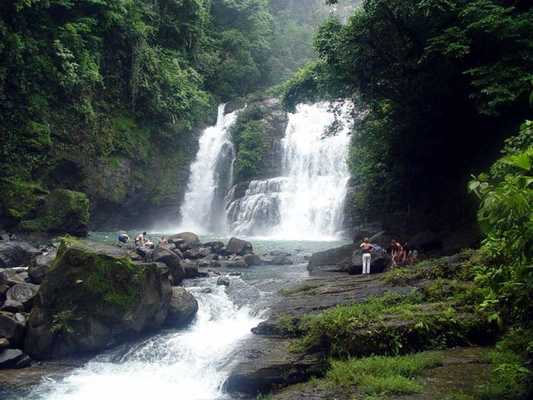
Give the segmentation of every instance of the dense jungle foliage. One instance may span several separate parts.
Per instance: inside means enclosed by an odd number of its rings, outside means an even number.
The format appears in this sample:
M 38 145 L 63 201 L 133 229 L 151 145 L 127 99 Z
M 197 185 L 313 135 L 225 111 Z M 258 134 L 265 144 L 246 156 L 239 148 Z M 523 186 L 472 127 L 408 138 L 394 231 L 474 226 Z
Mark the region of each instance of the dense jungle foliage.
M 322 0 L 306 0 L 303 8 L 300 1 L 258 0 L 79 0 L 6 0 L 0 9 L 0 113 L 3 122 L 1 128 L 0 178 L 5 188 L 0 200 L 4 207 L 2 219 L 14 223 L 36 211 L 29 205 L 40 201 L 38 197 L 57 187 L 85 192 L 90 198 L 93 210 L 114 210 L 127 203 L 133 208 L 176 202 L 186 185 L 188 163 L 195 152 L 195 132 L 215 117 L 216 103 L 230 100 L 279 83 L 312 57 L 312 36 L 319 23 L 327 17 L 329 10 Z M 5 208 L 6 198 L 18 198 L 17 207 Z M 18 197 L 27 187 L 36 188 L 34 196 Z
M 388 223 L 398 214 L 405 229 L 433 228 L 437 230 L 452 229 L 474 220 L 475 208 L 483 237 L 480 251 L 469 262 L 468 270 L 474 286 L 458 290 L 454 300 L 461 301 L 468 297 L 475 309 L 509 333 L 498 347 L 502 358 L 495 363 L 495 379 L 479 397 L 484 399 L 527 398 L 527 378 L 533 355 L 533 332 L 531 323 L 533 279 L 533 122 L 533 5 L 530 1 L 480 0 L 366 0 L 345 25 L 331 18 L 321 28 L 314 44 L 320 58 L 298 71 L 285 86 L 284 104 L 290 110 L 300 101 L 351 99 L 362 110 L 354 132 L 349 160 L 356 186 L 355 208 L 369 219 L 382 218 Z M 390 272 L 396 276 L 417 274 L 415 268 Z M 327 316 L 316 322 L 318 328 L 326 321 Z
M 410 0 L 406 1 L 366 0 L 345 25 L 331 18 L 321 28 L 315 42 L 319 60 L 307 65 L 292 78 L 285 90 L 285 103 L 290 110 L 300 101 L 348 98 L 366 110 L 353 136 L 350 163 L 358 193 L 354 201 L 356 210 L 371 219 L 377 215 L 400 215 L 406 226 L 414 228 L 420 223 L 435 229 L 451 228 L 473 218 L 474 208 L 467 198 L 465 188 L 471 173 L 487 168 L 490 160 L 494 160 L 504 138 L 517 133 L 520 124 L 531 115 L 530 98 L 533 87 L 533 7 L 529 1 L 483 0 Z

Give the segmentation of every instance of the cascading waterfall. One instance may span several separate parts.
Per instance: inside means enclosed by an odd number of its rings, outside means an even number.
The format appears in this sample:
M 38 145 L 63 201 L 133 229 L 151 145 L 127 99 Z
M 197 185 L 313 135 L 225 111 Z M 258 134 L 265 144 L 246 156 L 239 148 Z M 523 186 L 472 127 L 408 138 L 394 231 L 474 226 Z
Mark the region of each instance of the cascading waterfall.
M 237 117 L 237 111 L 225 115 L 225 105 L 219 105 L 216 125 L 204 130 L 199 141 L 199 149 L 195 160 L 191 165 L 189 182 L 180 213 L 182 217 L 181 229 L 195 232 L 200 234 L 224 232 L 225 225 L 224 204 L 224 196 L 231 182 L 232 164 L 234 157 L 234 150 L 230 138 L 230 129 Z
M 295 113 L 289 115 L 289 121 L 285 136 L 282 142 L 282 176 L 267 180 L 251 182 L 244 196 L 228 205 L 228 218 L 231 223 L 231 229 L 235 234 L 255 236 L 266 236 L 278 239 L 334 239 L 342 224 L 342 213 L 349 175 L 347 156 L 352 125 L 349 111 L 350 105 L 345 105 L 341 108 L 340 121 L 340 130 L 334 135 L 325 135 L 326 130 L 335 122 L 335 116 L 327 102 L 311 105 L 299 105 Z
M 117 352 L 101 356 L 59 381 L 50 380 L 34 389 L 25 399 L 38 400 L 74 400 L 119 399 L 137 400 L 175 398 L 189 400 L 205 400 L 226 399 L 221 387 L 229 372 L 228 362 L 237 344 L 251 334 L 250 329 L 261 321 L 248 306 L 238 307 L 228 294 L 224 286 L 216 286 L 216 277 L 203 281 L 201 287 L 188 287 L 199 302 L 199 310 L 195 321 L 191 327 L 186 330 L 158 335 L 134 346 L 124 353 Z M 231 283 L 247 287 L 243 281 L 239 280 Z M 206 293 L 205 287 L 210 288 L 210 293 Z

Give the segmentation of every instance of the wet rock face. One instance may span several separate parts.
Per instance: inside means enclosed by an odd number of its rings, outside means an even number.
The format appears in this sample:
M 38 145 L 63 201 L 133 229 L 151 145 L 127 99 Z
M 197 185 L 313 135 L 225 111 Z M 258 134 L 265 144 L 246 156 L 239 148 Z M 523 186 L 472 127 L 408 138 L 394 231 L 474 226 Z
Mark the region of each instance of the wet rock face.
M 59 250 L 57 259 L 41 285 L 29 318 L 24 350 L 35 359 L 49 359 L 99 351 L 161 326 L 167 317 L 171 296 L 171 290 L 167 266 L 157 263 L 135 264 L 127 258 L 123 257 L 113 247 L 101 245 L 96 249 L 76 241 L 64 241 Z
M 185 326 L 193 320 L 198 310 L 198 303 L 194 296 L 183 288 L 179 287 L 173 287 L 168 314 L 165 323 L 167 326 L 175 328 L 180 328 Z
M 40 253 L 40 251 L 26 242 L 16 241 L 0 241 L 0 268 L 11 268 L 25 266 L 29 265 Z
M 260 338 L 254 338 L 253 342 L 244 345 L 239 351 L 239 362 L 224 385 L 225 390 L 231 393 L 242 393 L 250 395 L 269 392 L 274 387 L 281 385 L 287 385 L 304 381 L 313 376 L 320 375 L 325 369 L 326 363 L 320 354 L 305 354 L 290 352 L 291 340 L 282 340 L 265 337 Z

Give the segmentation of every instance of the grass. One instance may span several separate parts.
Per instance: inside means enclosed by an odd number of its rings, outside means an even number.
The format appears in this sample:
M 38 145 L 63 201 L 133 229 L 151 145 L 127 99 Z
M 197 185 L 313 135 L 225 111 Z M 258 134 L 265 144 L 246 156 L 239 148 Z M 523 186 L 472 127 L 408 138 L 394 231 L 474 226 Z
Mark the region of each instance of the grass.
M 339 360 L 332 361 L 331 368 L 322 382 L 328 387 L 337 388 L 357 387 L 357 390 L 366 395 L 365 399 L 374 398 L 381 398 L 387 395 L 396 394 L 400 395 L 418 393 L 423 390 L 423 385 L 417 379 L 424 370 L 441 365 L 441 356 L 436 353 L 428 352 L 402 356 L 390 357 L 376 356 L 359 359 Z

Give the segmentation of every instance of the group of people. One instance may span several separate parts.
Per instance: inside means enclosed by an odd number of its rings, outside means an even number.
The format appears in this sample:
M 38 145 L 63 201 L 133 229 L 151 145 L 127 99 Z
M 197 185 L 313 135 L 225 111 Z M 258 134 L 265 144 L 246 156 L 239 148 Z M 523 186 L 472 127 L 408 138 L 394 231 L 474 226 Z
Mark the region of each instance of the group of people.
M 410 249 L 407 243 L 402 244 L 396 240 L 392 240 L 389 248 L 387 252 L 391 255 L 393 267 L 397 266 L 408 265 L 414 264 L 417 260 L 418 256 L 418 251 L 415 249 Z
M 147 232 L 142 232 L 135 237 L 135 248 L 154 248 L 155 246 L 154 242 L 148 237 Z M 130 239 L 129 235 L 125 232 L 121 232 L 118 236 L 118 242 L 121 244 L 128 244 L 128 243 Z
M 403 246 L 399 241 L 393 239 L 387 251 L 387 252 L 391 257 L 393 267 L 406 265 L 410 265 L 416 263 L 418 256 L 418 251 L 415 249 L 410 250 L 406 242 Z M 370 270 L 372 254 L 378 250 L 383 250 L 379 246 L 371 243 L 366 237 L 360 245 L 362 252 L 362 274 L 370 274 Z

